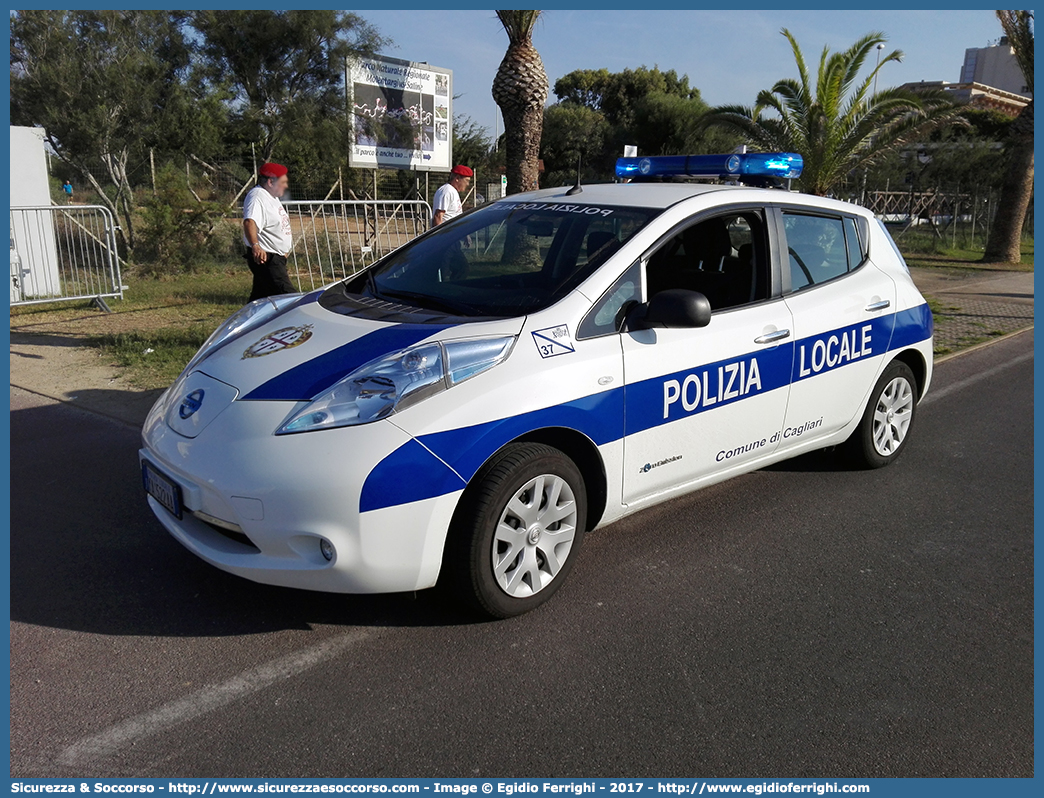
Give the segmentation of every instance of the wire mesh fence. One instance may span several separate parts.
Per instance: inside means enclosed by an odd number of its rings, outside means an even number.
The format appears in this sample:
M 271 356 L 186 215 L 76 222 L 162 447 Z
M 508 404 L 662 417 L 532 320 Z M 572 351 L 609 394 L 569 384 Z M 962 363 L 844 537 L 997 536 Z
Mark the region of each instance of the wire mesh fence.
M 430 204 L 421 200 L 382 200 L 352 201 L 329 200 L 325 201 L 293 201 L 284 203 L 292 224 L 293 247 L 288 260 L 288 272 L 300 290 L 308 291 L 350 276 L 389 252 L 417 237 L 429 228 L 432 214 Z
M 893 237 L 905 246 L 921 250 L 946 249 L 983 250 L 989 237 L 999 208 L 1000 192 L 991 188 L 965 187 L 958 186 L 940 186 L 919 189 L 914 187 L 897 190 L 866 191 L 862 197 L 850 199 L 866 207 L 893 229 Z M 1023 235 L 1032 237 L 1034 233 L 1032 199 L 1023 230 Z

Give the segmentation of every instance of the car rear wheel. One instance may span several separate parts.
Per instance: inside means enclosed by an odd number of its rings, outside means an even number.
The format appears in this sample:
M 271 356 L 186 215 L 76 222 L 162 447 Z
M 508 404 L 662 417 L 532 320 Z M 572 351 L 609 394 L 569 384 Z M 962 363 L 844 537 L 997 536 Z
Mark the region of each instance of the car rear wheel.
M 905 447 L 915 420 L 917 401 L 917 385 L 915 376 L 909 366 L 898 360 L 889 364 L 875 386 L 860 423 L 847 443 L 849 457 L 855 465 L 868 468 L 880 468 L 894 461 Z
M 528 612 L 548 600 L 561 586 L 573 565 L 586 525 L 586 492 L 582 476 L 573 462 L 560 451 L 544 444 L 524 443 L 509 445 L 479 471 L 456 516 L 447 549 L 449 572 L 459 594 L 472 606 L 489 617 L 505 618 Z

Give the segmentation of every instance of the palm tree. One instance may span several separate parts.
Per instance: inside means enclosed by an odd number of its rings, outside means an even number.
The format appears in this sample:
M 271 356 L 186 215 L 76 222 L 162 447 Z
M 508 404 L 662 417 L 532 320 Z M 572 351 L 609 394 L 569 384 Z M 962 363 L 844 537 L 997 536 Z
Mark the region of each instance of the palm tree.
M 894 49 L 859 83 L 857 77 L 869 55 L 886 40 L 881 32 L 869 33 L 843 52 L 831 53 L 828 46 L 823 48 L 814 87 L 799 44 L 786 28 L 780 32 L 790 41 L 800 80 L 785 79 L 758 94 L 755 107 L 725 106 L 712 109 L 702 123 L 739 131 L 751 145 L 765 150 L 801 153 L 805 162 L 800 186 L 809 194 L 826 195 L 855 170 L 865 168 L 880 157 L 959 116 L 960 111 L 942 91 L 911 92 L 897 87 L 871 92 L 877 72 L 889 62 L 902 60 L 903 52 Z M 775 112 L 779 118 L 762 116 L 767 109 Z
M 1033 189 L 1034 168 L 1033 103 L 1032 98 L 1011 125 L 1008 136 L 1008 166 L 1002 186 L 995 219 L 983 256 L 983 262 L 1021 262 L 1020 246 L 1022 230 Z M 1032 27 L 1033 11 L 998 10 L 996 13 L 1012 48 L 1030 94 L 1033 94 L 1033 61 L 1034 35 Z
M 540 57 L 532 42 L 532 31 L 541 12 L 536 10 L 500 10 L 495 11 L 509 38 L 509 45 L 492 84 L 492 95 L 504 116 L 507 189 L 509 194 L 536 189 L 538 185 L 538 160 L 543 120 L 543 107 L 548 95 L 548 80 Z

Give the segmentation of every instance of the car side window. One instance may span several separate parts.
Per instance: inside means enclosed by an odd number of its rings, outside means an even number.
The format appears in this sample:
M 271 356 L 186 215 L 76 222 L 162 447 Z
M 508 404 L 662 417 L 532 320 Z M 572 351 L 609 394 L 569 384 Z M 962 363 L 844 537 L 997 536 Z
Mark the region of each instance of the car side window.
M 840 217 L 816 216 L 784 212 L 783 218 L 788 250 L 792 290 L 798 290 L 823 283 L 846 273 L 859 264 L 850 265 L 850 252 L 846 239 L 844 223 Z
M 640 301 L 640 282 L 641 276 L 640 263 L 637 262 L 628 268 L 594 305 L 582 321 L 575 337 L 579 340 L 619 332 L 624 309 L 629 303 Z
M 862 243 L 856 225 L 855 220 L 849 217 L 844 217 L 845 236 L 848 254 L 849 264 L 849 270 L 852 270 L 860 266 L 865 258 L 865 248 Z
M 731 213 L 704 219 L 683 229 L 657 249 L 648 260 L 646 270 L 649 299 L 664 289 L 681 288 L 697 291 L 706 295 L 714 312 L 767 298 L 770 292 L 770 272 L 763 217 L 759 212 L 751 210 Z

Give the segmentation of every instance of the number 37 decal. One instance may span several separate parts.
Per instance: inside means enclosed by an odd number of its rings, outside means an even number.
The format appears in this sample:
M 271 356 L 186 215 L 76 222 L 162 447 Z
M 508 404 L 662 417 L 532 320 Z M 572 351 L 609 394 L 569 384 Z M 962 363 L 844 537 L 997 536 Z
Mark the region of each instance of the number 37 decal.
M 542 359 L 575 352 L 574 345 L 567 325 L 560 325 L 531 332 L 539 354 Z

